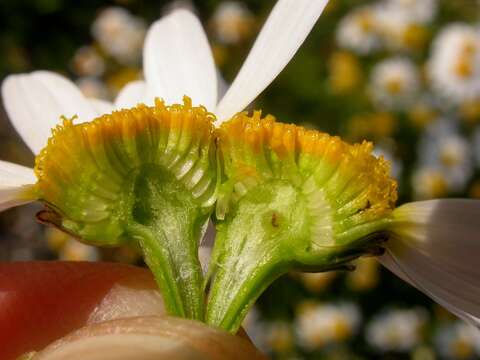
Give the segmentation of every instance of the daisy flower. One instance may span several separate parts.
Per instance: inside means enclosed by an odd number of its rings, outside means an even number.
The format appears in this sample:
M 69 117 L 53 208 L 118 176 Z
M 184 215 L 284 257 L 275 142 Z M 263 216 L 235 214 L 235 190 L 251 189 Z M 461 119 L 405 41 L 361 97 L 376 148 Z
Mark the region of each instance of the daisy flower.
M 420 84 L 418 72 L 416 66 L 409 59 L 400 57 L 384 60 L 373 67 L 371 76 L 370 85 L 371 94 L 374 101 L 378 106 L 390 109 L 396 109 L 398 110 L 407 108 L 413 101 L 419 90 Z
M 219 128 L 217 142 L 223 161 L 224 177 L 216 204 L 217 234 L 207 277 L 212 281 L 206 313 L 207 323 L 235 332 L 245 313 L 254 301 L 272 281 L 289 270 L 331 271 L 347 267 L 350 261 L 362 255 L 376 255 L 387 268 L 431 297 L 446 308 L 465 320 L 478 324 L 480 312 L 476 299 L 479 291 L 476 261 L 479 250 L 477 218 L 480 211 L 480 202 L 472 200 L 437 200 L 409 203 L 396 208 L 397 184 L 390 176 L 390 165 L 385 159 L 372 156 L 373 144 L 367 142 L 351 145 L 336 137 L 297 126 L 277 122 L 271 114 L 264 117 L 258 111 L 252 114 L 238 114 Z
M 243 40 L 249 36 L 252 30 L 254 23 L 254 18 L 252 14 L 244 4 L 236 1 L 227 1 L 219 4 L 211 20 L 211 23 L 213 27 L 215 36 L 220 42 L 227 44 L 234 44 Z
M 351 50 L 361 55 L 366 55 L 371 53 L 380 48 L 382 44 L 381 38 L 379 32 L 378 6 L 369 6 L 355 8 L 343 18 L 338 26 L 336 35 L 337 41 L 340 47 Z
M 135 64 L 139 61 L 146 30 L 146 25 L 143 19 L 134 16 L 124 8 L 118 7 L 109 7 L 100 12 L 92 25 L 91 32 L 93 36 L 107 53 L 121 63 L 127 65 Z
M 313 303 L 301 304 L 295 322 L 295 331 L 299 342 L 302 347 L 310 352 L 321 348 L 329 344 L 343 342 L 351 338 L 357 331 L 361 321 L 361 315 L 357 306 L 352 303 L 345 303 L 331 304 Z
M 145 81 L 132 82 L 120 93 L 114 104 L 86 99 L 68 80 L 45 71 L 7 77 L 2 87 L 5 106 L 14 126 L 37 157 L 34 170 L 5 162 L 0 163 L 1 209 L 39 199 L 47 208 L 36 216 L 41 221 L 53 225 L 91 244 L 114 246 L 133 242 L 142 249 L 146 262 L 156 277 L 168 314 L 197 319 L 235 333 L 249 309 L 265 288 L 277 277 L 291 270 L 329 271 L 349 267 L 349 262 L 363 255 L 380 255 L 383 264 L 462 318 L 478 324 L 480 320 L 478 254 L 478 226 L 479 202 L 466 200 L 439 200 L 407 204 L 396 208 L 397 184 L 390 176 L 389 163 L 384 159 L 374 157 L 372 143 L 349 144 L 334 136 L 278 122 L 270 115 L 242 112 L 270 83 L 287 64 L 306 37 L 328 1 L 280 0 L 274 8 L 236 78 L 220 100 L 217 89 L 217 73 L 207 39 L 198 19 L 189 11 L 177 10 L 154 24 L 146 36 L 144 55 Z M 198 243 L 214 210 L 217 234 L 207 275 L 204 280 L 198 256 Z M 207 302 L 204 289 L 208 281 L 210 285 Z M 63 124 L 57 124 L 63 114 Z
M 477 358 L 480 353 L 480 334 L 478 333 L 478 329 L 468 324 L 460 322 L 455 322 L 452 324 L 442 326 L 436 334 L 434 341 L 440 355 L 446 359 L 464 359 L 464 360 Z
M 379 5 L 377 9 L 378 25 L 378 31 L 382 39 L 384 46 L 395 51 L 420 50 L 427 40 L 427 34 L 425 25 L 417 22 L 413 16 L 388 3 Z
M 430 58 L 427 64 L 427 69 L 432 87 L 448 101 L 452 104 L 457 104 L 471 100 L 479 99 L 480 94 L 480 30 L 474 26 L 460 23 L 449 25 L 442 30 L 434 41 L 431 52 Z
M 281 0 L 275 6 L 238 75 L 220 100 L 217 89 L 217 72 L 207 38 L 200 22 L 192 12 L 180 9 L 154 23 L 149 30 L 144 45 L 144 71 L 146 80 L 131 83 L 122 90 L 114 104 L 84 97 L 76 86 L 59 75 L 44 71 L 8 76 L 1 87 L 5 107 L 14 127 L 37 157 L 35 170 L 6 162 L 0 162 L 0 210 L 37 200 L 46 204 L 47 210 L 38 214 L 38 219 L 75 235 L 90 244 L 118 245 L 135 239 L 143 250 L 146 262 L 155 274 L 163 294 L 167 311 L 171 314 L 199 319 L 203 318 L 202 272 L 198 258 L 198 240 L 204 232 L 215 201 L 218 181 L 213 129 L 213 121 L 221 122 L 241 111 L 261 93 L 288 63 L 307 36 L 328 1 L 297 1 Z M 94 35 L 107 47 L 118 42 L 126 14 L 115 7 L 94 24 Z M 124 219 L 122 208 L 125 204 L 132 209 Z M 156 157 L 155 144 L 164 150 L 160 157 Z M 123 49 L 112 49 L 116 55 L 123 55 Z M 127 174 L 138 174 L 133 179 Z M 58 124 L 62 115 L 63 125 Z
M 390 309 L 374 317 L 368 324 L 366 328 L 366 340 L 372 347 L 381 352 L 397 351 L 406 352 L 411 350 L 423 340 L 423 330 L 427 324 L 428 318 L 427 312 L 421 308 L 415 308 L 413 309 Z
M 470 142 L 458 132 L 458 126 L 454 121 L 447 119 L 439 119 L 426 127 L 424 135 L 421 138 L 418 145 L 419 163 L 419 167 L 435 170 L 440 173 L 445 182 L 445 191 L 449 193 L 461 192 L 465 188 L 472 175 L 473 163 Z

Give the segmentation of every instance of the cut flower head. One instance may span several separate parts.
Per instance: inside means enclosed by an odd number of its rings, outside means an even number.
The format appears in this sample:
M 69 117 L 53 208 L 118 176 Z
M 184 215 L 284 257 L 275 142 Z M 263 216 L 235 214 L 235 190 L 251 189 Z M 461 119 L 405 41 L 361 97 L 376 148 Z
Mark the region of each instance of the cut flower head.
M 208 306 L 207 321 L 230 330 L 238 328 L 242 316 L 267 285 L 279 276 L 292 269 L 323 271 L 338 269 L 359 256 L 367 254 L 379 254 L 397 197 L 396 182 L 389 177 L 389 165 L 384 159 L 371 156 L 372 143 L 348 144 L 337 137 L 293 125 L 278 123 L 271 115 L 264 118 L 257 112 L 251 117 L 242 113 L 222 125 L 219 131 L 219 148 L 223 162 L 225 180 L 221 186 L 217 204 L 218 232 L 210 267 L 213 279 Z
M 252 116 L 242 112 L 270 83 L 290 60 L 307 35 L 326 4 L 326 0 L 279 0 L 274 8 L 237 77 L 223 97 L 218 102 L 216 70 L 206 36 L 197 17 L 185 10 L 177 10 L 154 24 L 147 35 L 144 53 L 145 80 L 129 84 L 122 90 L 114 104 L 85 99 L 72 84 L 60 76 L 44 72 L 9 77 L 3 84 L 2 91 L 7 111 L 15 127 L 37 156 L 35 171 L 5 162 L 0 163 L 0 203 L 2 209 L 38 199 L 48 207 L 38 218 L 77 236 L 83 241 L 103 246 L 114 246 L 128 242 L 139 246 L 161 289 L 169 314 L 201 320 L 235 333 L 251 304 L 274 279 L 292 268 L 311 271 L 326 271 L 347 266 L 349 261 L 364 255 L 380 255 L 387 249 L 381 261 L 394 272 L 466 320 L 479 324 L 480 308 L 477 303 L 480 287 L 476 259 L 480 253 L 476 222 L 480 209 L 477 201 L 450 200 L 407 204 L 396 209 L 396 182 L 390 178 L 388 161 L 371 155 L 372 145 L 367 142 L 351 145 L 337 137 L 277 122 L 273 117 L 254 112 Z M 207 279 L 203 277 L 197 253 L 207 222 L 215 210 L 217 235 Z M 210 288 L 206 307 L 204 288 L 209 280 Z M 62 126 L 57 123 L 64 116 Z
M 289 0 L 280 0 L 275 6 L 236 79 L 220 102 L 217 92 L 217 72 L 209 44 L 200 22 L 190 10 L 176 10 L 153 24 L 147 35 L 144 50 L 144 71 L 146 80 L 130 83 L 120 92 L 114 104 L 86 99 L 70 81 L 56 74 L 45 72 L 9 76 L 2 85 L 2 92 L 7 112 L 14 126 L 37 157 L 35 171 L 7 162 L 0 162 L 1 182 L 0 204 L 3 209 L 35 200 L 43 202 L 48 209 L 37 216 L 41 221 L 53 224 L 86 242 L 103 246 L 115 246 L 128 242 L 140 247 L 162 291 L 169 314 L 203 320 L 204 304 L 202 272 L 198 258 L 198 248 L 216 199 L 218 171 L 213 133 L 213 122 L 227 119 L 253 101 L 270 83 L 290 60 L 310 31 L 328 0 L 293 2 Z M 58 123 L 63 116 L 63 126 Z

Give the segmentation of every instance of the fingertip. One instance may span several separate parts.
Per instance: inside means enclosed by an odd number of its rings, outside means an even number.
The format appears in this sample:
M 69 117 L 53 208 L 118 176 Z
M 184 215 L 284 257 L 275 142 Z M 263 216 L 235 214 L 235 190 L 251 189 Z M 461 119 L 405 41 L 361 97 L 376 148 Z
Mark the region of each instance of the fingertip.
M 52 341 L 88 323 L 117 316 L 127 316 L 132 309 L 126 309 L 130 301 L 123 301 L 122 297 L 129 296 L 148 290 L 156 290 L 155 281 L 148 270 L 127 265 L 108 263 L 76 262 L 14 262 L 16 263 L 0 263 L 0 358 L 6 360 L 15 358 L 25 352 L 42 348 Z M 112 313 L 105 312 L 105 301 L 110 304 L 121 304 L 113 308 L 117 310 Z M 158 309 L 158 302 L 148 308 L 148 313 Z

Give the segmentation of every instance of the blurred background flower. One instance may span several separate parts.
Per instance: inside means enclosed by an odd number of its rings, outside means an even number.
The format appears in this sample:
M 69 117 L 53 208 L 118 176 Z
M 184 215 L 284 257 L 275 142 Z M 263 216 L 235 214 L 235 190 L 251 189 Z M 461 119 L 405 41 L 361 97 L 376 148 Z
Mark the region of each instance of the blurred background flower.
M 139 62 L 144 39 L 146 32 L 146 23 L 142 18 L 134 16 L 127 10 L 121 7 L 109 7 L 100 11 L 93 23 L 91 27 L 91 32 L 93 37 L 104 52 L 120 63 L 126 65 L 135 65 Z
M 424 337 L 424 329 L 427 323 L 428 318 L 425 310 L 420 308 L 414 308 L 412 309 L 389 309 L 379 314 L 375 315 L 367 326 L 365 334 L 367 342 L 375 349 L 380 352 L 409 352 L 423 341 Z
M 477 329 L 472 326 L 457 320 L 456 322 L 440 327 L 435 335 L 435 342 L 439 350 L 439 354 L 446 359 L 477 359 L 480 355 L 480 335 Z
M 307 301 L 298 306 L 295 323 L 296 334 L 300 346 L 308 352 L 314 352 L 330 345 L 345 342 L 352 338 L 356 333 L 361 321 L 361 315 L 357 305 L 350 303 L 318 303 L 311 301 Z
M 375 154 L 391 161 L 393 175 L 400 183 L 400 202 L 438 197 L 480 197 L 480 0 L 331 0 L 319 22 L 294 59 L 254 105 L 286 122 L 292 122 L 341 136 L 350 141 L 375 141 Z M 355 268 L 329 273 L 291 273 L 277 280 L 260 299 L 243 326 L 258 346 L 275 359 L 387 359 L 394 360 L 475 359 L 480 357 L 479 332 L 451 316 L 422 294 L 381 268 L 374 258 L 355 261 Z M 220 85 L 223 92 L 238 70 L 273 2 L 264 0 L 204 1 L 121 0 L 78 2 L 71 0 L 39 0 L 31 1 L 1 0 L 0 5 L 0 80 L 10 73 L 46 69 L 58 71 L 71 77 L 88 97 L 111 100 L 126 82 L 141 78 L 142 47 L 148 25 L 172 8 L 187 7 L 198 13 L 208 33 L 217 66 L 225 76 Z M 0 215 L 0 260 L 58 259 L 91 261 L 106 260 L 143 265 L 134 248 L 98 249 L 84 245 L 57 230 L 43 227 L 34 221 L 39 205 L 12 209 Z M 0 148 L 4 159 L 32 167 L 34 158 L 18 137 L 1 108 L 0 117 Z

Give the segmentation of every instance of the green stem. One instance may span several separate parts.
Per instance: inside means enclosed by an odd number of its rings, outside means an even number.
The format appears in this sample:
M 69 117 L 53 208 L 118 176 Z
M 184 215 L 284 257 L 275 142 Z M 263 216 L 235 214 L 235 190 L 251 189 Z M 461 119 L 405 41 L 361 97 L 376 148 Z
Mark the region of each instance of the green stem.
M 288 266 L 277 261 L 278 257 L 275 251 L 270 251 L 266 247 L 255 249 L 250 248 L 246 245 L 240 252 L 236 253 L 237 257 L 227 257 L 221 264 L 217 264 L 218 268 L 215 274 L 213 286 L 210 292 L 207 308 L 206 320 L 207 324 L 221 328 L 232 333 L 236 333 L 240 326 L 242 321 L 253 304 L 263 292 L 273 281 L 286 272 Z
M 197 205 L 192 196 L 168 172 L 157 166 L 144 166 L 133 178 L 129 200 L 130 216 L 127 217 L 127 231 L 138 243 L 142 249 L 145 261 L 153 273 L 162 293 L 166 311 L 170 315 L 200 320 L 204 320 L 205 297 L 203 287 L 203 277 L 200 263 L 198 259 L 198 246 L 201 230 L 208 218 L 208 213 Z
M 175 244 L 172 238 L 177 236 L 170 234 L 168 239 L 163 232 L 157 233 L 157 237 L 153 236 L 151 231 L 141 226 L 135 226 L 131 228 L 131 233 L 141 246 L 144 256 L 145 261 L 152 272 L 161 291 L 166 311 L 170 315 L 194 319 L 199 320 L 203 320 L 204 314 L 204 295 L 202 287 L 202 282 L 201 269 L 196 258 L 189 255 L 175 246 L 168 248 L 164 244 Z

